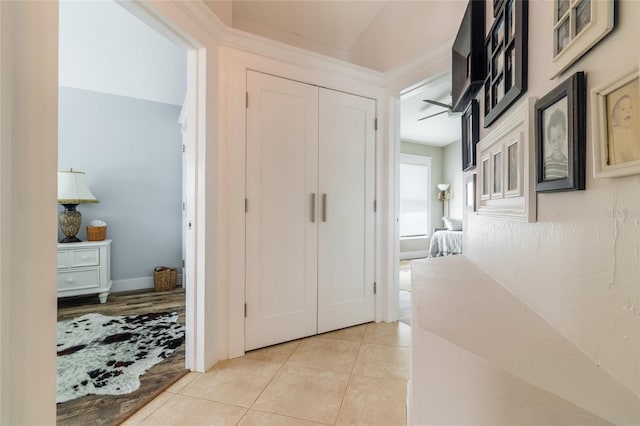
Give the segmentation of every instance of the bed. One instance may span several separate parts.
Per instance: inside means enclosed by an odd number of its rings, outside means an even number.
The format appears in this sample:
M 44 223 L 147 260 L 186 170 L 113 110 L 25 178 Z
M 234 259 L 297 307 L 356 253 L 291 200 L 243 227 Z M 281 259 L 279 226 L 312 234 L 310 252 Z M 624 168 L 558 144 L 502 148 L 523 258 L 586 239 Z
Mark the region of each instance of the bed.
M 429 257 L 436 257 L 462 253 L 462 238 L 463 240 L 462 230 L 436 230 L 431 237 L 429 253 Z

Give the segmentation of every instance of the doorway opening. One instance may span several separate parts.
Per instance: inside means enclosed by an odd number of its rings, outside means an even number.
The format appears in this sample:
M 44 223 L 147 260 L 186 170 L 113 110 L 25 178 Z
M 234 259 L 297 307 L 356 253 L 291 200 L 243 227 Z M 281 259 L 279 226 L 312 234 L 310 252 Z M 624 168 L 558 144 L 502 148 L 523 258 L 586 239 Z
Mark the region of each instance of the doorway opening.
M 461 128 L 459 115 L 451 112 L 451 75 L 446 73 L 400 92 L 400 136 L 396 166 L 397 170 L 397 181 L 395 186 L 397 193 L 398 231 L 399 263 L 398 267 L 399 297 L 399 316 L 401 321 L 409 321 L 410 315 L 411 277 L 411 261 L 430 257 L 431 237 L 436 230 L 442 227 L 442 205 L 439 198 L 440 192 L 436 187 L 451 179 L 457 173 L 461 174 L 458 158 L 456 163 L 455 145 L 459 145 Z
M 164 378 L 176 380 L 193 365 L 193 303 L 189 301 L 194 295 L 194 250 L 192 225 L 195 200 L 194 179 L 195 162 L 194 95 L 190 96 L 196 77 L 190 46 L 167 37 L 127 10 L 130 5 L 113 2 L 61 2 L 59 28 L 59 171 L 72 167 L 86 172 L 86 182 L 101 203 L 80 206 L 83 216 L 83 227 L 95 220 L 106 222 L 106 241 L 111 241 L 108 257 L 102 258 L 94 265 L 84 264 L 73 270 L 59 264 L 59 290 L 61 274 L 79 274 L 76 281 L 92 274 L 94 269 L 104 271 L 109 291 L 99 294 L 106 302 L 81 289 L 91 287 L 91 282 L 81 283 L 75 293 L 58 292 L 58 296 L 74 296 L 60 300 L 59 321 L 90 312 L 113 316 L 128 316 L 168 311 L 177 313 L 179 323 L 186 327 L 186 341 L 173 355 L 143 374 L 139 390 L 102 401 L 99 396 L 87 396 L 78 406 L 62 409 L 65 421 L 60 418 L 62 404 L 58 404 L 59 423 L 72 422 L 75 417 L 116 420 L 147 401 L 168 383 Z M 176 290 L 154 292 L 154 270 L 155 266 L 167 266 L 178 271 L 173 280 Z M 87 239 L 82 228 L 78 236 Z

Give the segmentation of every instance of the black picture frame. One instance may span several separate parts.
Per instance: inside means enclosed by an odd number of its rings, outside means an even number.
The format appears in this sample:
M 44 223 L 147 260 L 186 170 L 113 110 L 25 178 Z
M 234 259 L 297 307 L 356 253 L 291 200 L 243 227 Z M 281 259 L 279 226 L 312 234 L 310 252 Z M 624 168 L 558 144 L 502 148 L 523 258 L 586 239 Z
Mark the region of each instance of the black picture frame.
M 462 127 L 461 132 L 462 138 L 462 170 L 465 171 L 475 169 L 476 165 L 476 146 L 479 140 L 479 106 L 477 100 L 473 99 L 471 103 L 461 117 L 461 123 Z
M 484 128 L 488 127 L 504 113 L 527 89 L 527 74 L 528 52 L 527 46 L 528 28 L 528 0 L 505 0 L 500 7 L 485 41 L 484 50 L 486 54 L 486 78 L 484 84 Z
M 468 4 L 452 48 L 452 111 L 457 112 L 463 112 L 467 107 L 469 103 L 477 94 L 484 82 L 485 76 L 484 47 L 483 43 L 485 32 L 485 0 L 469 0 Z
M 586 80 L 584 72 L 577 72 L 563 82 L 535 103 L 536 176 L 536 192 L 553 192 L 579 190 L 585 190 L 586 146 Z

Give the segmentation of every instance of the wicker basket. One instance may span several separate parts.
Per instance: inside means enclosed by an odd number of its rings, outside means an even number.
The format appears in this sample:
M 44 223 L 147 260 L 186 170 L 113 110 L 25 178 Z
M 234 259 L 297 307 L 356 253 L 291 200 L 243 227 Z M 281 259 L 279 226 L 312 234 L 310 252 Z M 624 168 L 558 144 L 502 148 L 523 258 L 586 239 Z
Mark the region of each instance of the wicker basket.
M 154 287 L 155 291 L 165 291 L 172 290 L 176 288 L 176 268 L 171 268 L 162 266 L 154 268 Z
M 90 241 L 102 241 L 106 239 L 106 237 L 107 227 L 105 226 L 96 227 L 92 226 L 88 226 L 86 227 L 87 235 L 87 240 Z

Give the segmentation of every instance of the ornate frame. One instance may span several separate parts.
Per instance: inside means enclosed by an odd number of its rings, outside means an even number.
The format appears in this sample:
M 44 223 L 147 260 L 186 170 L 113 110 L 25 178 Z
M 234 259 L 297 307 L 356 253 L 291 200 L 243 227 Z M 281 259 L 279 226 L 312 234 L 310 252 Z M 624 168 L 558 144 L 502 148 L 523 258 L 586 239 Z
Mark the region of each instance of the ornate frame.
M 478 144 L 478 201 L 477 214 L 481 215 L 523 222 L 536 222 L 536 198 L 533 189 L 534 170 L 532 166 L 533 146 L 530 142 L 533 138 L 533 128 L 530 124 L 533 120 L 535 98 L 529 98 L 527 102 L 523 102 L 520 106 L 495 129 Z M 500 164 L 497 169 L 496 155 L 500 156 Z M 493 170 L 499 170 L 500 179 Z

